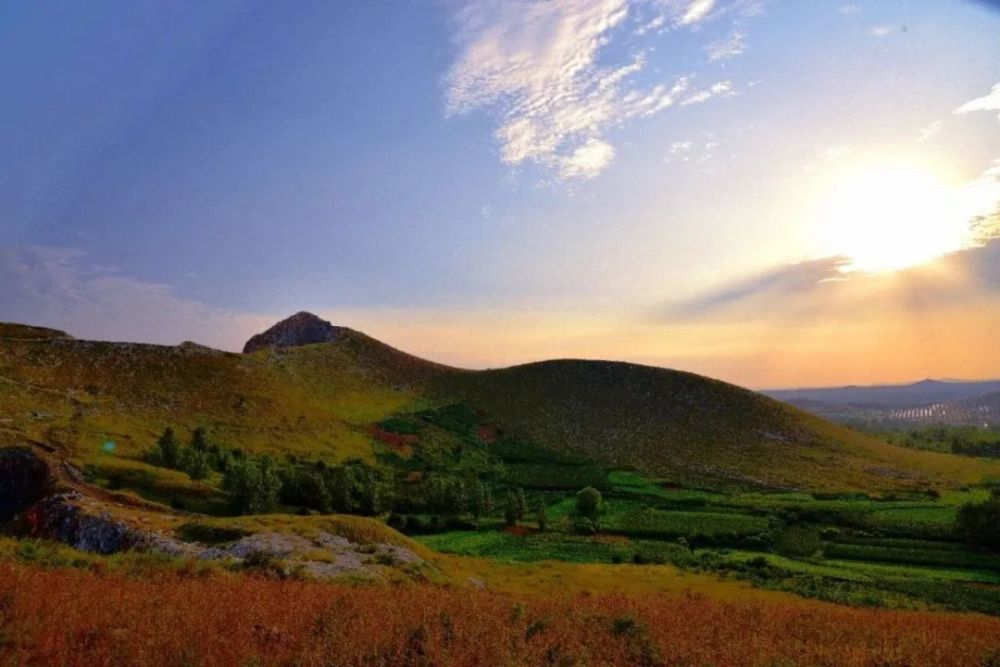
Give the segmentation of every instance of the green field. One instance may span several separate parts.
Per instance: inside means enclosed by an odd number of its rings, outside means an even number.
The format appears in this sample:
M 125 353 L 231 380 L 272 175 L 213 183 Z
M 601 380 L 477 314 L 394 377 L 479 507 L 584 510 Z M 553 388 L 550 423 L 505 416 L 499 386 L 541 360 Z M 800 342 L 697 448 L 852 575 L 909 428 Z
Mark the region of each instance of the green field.
M 744 580 L 760 586 L 845 604 L 902 608 L 942 608 L 1000 615 L 1000 555 L 965 544 L 955 533 L 955 518 L 959 504 L 984 500 L 989 495 L 986 489 L 972 489 L 931 500 L 926 498 L 878 500 L 859 494 L 852 497 L 818 497 L 801 493 L 726 494 L 665 486 L 631 471 L 610 471 L 597 536 L 579 535 L 574 529 L 575 500 L 571 495 L 552 492 L 546 496 L 549 527 L 539 532 L 529 519 L 516 528 L 504 528 L 496 522 L 483 523 L 478 530 L 450 531 L 418 537 L 426 546 L 441 552 L 513 562 L 558 561 L 577 563 L 665 563 L 687 570 Z

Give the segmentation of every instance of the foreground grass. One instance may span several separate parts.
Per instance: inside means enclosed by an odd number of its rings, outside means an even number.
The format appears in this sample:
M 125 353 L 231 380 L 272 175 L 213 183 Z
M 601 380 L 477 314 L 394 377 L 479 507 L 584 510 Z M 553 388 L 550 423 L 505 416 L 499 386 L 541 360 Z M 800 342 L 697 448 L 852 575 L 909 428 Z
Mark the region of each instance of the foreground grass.
M 474 665 L 713 665 L 729 667 L 788 665 L 899 665 L 935 667 L 994 665 L 1000 649 L 1000 619 L 964 615 L 860 610 L 807 601 L 751 600 L 720 601 L 702 596 L 549 594 L 544 597 L 432 586 L 358 587 L 227 575 L 189 576 L 166 572 L 156 580 L 73 570 L 43 570 L 30 566 L 0 563 L 0 665 L 49 665 L 139 664 L 144 665 Z

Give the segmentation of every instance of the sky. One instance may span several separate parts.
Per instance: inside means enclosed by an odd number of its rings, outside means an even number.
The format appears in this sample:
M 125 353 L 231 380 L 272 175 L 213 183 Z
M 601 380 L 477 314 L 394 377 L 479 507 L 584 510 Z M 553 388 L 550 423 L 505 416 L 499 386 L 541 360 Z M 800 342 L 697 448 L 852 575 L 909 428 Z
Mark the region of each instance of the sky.
M 953 0 L 458 0 L 387 2 L 10 1 L 0 5 L 0 319 L 63 328 L 77 337 L 176 344 L 187 339 L 231 351 L 278 319 L 304 309 L 434 360 L 477 369 L 551 358 L 612 358 L 688 370 L 757 388 L 1000 376 L 1000 2 Z

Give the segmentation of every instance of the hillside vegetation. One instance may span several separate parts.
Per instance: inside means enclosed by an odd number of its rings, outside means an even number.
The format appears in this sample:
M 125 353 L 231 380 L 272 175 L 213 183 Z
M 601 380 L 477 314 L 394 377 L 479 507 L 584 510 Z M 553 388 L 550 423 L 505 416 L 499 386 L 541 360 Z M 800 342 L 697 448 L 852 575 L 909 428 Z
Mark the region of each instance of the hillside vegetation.
M 473 411 L 483 432 L 524 439 L 556 452 L 583 457 L 605 466 L 628 467 L 677 482 L 718 488 L 761 487 L 879 492 L 933 486 L 954 487 L 1000 476 L 1000 464 L 908 450 L 839 427 L 747 390 L 688 373 L 622 363 L 581 361 L 553 361 L 483 372 L 454 369 L 413 357 L 349 329 L 342 329 L 334 343 L 266 349 L 250 354 L 224 353 L 189 343 L 174 347 L 75 340 L 54 335 L 38 337 L 37 329 L 4 324 L 0 341 L 0 433 L 12 443 L 25 438 L 61 448 L 77 463 L 142 468 L 139 459 L 164 427 L 208 429 L 214 441 L 251 452 L 298 455 L 333 462 L 351 459 L 374 460 L 380 444 L 376 427 L 386 419 L 459 402 Z
M 879 490 L 911 486 L 978 482 L 984 475 L 997 474 L 1000 468 L 966 460 L 906 450 L 841 427 L 745 389 L 689 373 L 616 362 L 563 360 L 537 363 L 500 370 L 442 376 L 439 386 L 445 391 L 483 409 L 510 430 L 561 451 L 595 459 L 603 464 L 630 467 L 679 482 L 732 487 L 754 486 L 838 490 Z
M 274 580 L 260 577 L 192 576 L 176 572 L 146 579 L 71 570 L 46 570 L 0 563 L 0 639 L 9 664 L 85 666 L 99 664 L 172 665 L 417 665 L 725 665 L 731 667 L 770 667 L 776 665 L 839 665 L 845 667 L 904 664 L 913 667 L 986 667 L 996 664 L 1000 620 L 986 617 L 848 609 L 814 602 L 749 600 L 723 602 L 701 596 L 533 594 L 515 597 L 504 593 L 425 586 L 363 587 Z

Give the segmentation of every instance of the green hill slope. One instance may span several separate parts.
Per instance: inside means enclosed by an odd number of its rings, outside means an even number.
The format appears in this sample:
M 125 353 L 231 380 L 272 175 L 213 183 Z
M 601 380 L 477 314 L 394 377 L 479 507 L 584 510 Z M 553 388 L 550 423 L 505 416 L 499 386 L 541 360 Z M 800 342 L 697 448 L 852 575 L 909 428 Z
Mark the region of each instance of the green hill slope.
M 13 325 L 0 326 L 0 437 L 12 442 L 29 439 L 59 447 L 78 462 L 103 461 L 103 465 L 131 466 L 146 475 L 138 458 L 166 425 L 182 430 L 205 426 L 216 442 L 245 449 L 336 461 L 352 458 L 372 459 L 378 446 L 376 425 L 391 417 L 457 402 L 471 409 L 486 429 L 611 466 L 631 467 L 680 482 L 720 486 L 770 486 L 830 490 L 860 489 L 878 491 L 927 486 L 954 486 L 1000 476 L 1000 464 L 901 449 L 844 429 L 747 390 L 692 374 L 622 363 L 579 361 L 552 361 L 495 371 L 463 371 L 418 359 L 352 330 L 342 328 L 333 342 L 295 347 L 271 347 L 248 354 L 224 353 L 188 343 L 176 347 L 83 341 Z
M 948 456 L 931 456 L 899 448 L 826 421 L 752 391 L 690 373 L 617 362 L 564 360 L 536 363 L 499 370 L 441 376 L 436 390 L 484 410 L 510 431 L 557 450 L 610 465 L 629 467 L 679 482 L 741 486 L 756 485 L 794 488 L 872 490 L 978 481 L 985 475 L 997 475 L 1000 467 L 972 459 Z

